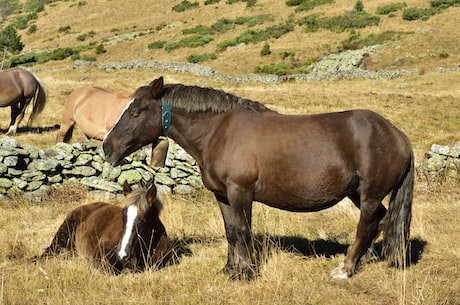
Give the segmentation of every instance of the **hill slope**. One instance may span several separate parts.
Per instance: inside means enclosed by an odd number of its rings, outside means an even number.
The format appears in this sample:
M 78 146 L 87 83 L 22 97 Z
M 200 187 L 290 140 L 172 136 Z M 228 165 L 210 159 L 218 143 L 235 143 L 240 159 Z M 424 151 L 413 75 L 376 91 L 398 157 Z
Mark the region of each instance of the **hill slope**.
M 36 31 L 29 35 L 26 29 L 21 32 L 26 51 L 98 44 L 102 43 L 107 52 L 96 56 L 93 50 L 87 52 L 85 56 L 96 57 L 98 61 L 125 61 L 142 59 L 161 61 L 173 61 L 186 62 L 189 55 L 213 54 L 218 58 L 202 63 L 224 73 L 235 74 L 245 74 L 254 72 L 255 67 L 270 64 L 294 64 L 297 68 L 302 68 L 324 56 L 343 48 L 343 41 L 353 35 L 362 40 L 370 34 L 396 33 L 395 40 L 384 42 L 384 47 L 365 62 L 366 68 L 375 70 L 418 69 L 424 73 L 440 67 L 450 68 L 460 64 L 460 33 L 457 29 L 460 18 L 460 7 L 452 7 L 432 16 L 426 21 L 419 20 L 407 21 L 402 18 L 403 8 L 390 15 L 376 15 L 376 9 L 395 3 L 389 0 L 363 1 L 363 12 L 380 20 L 379 24 L 356 29 L 351 34 L 350 30 L 340 31 L 321 28 L 314 32 L 306 32 L 305 18 L 325 19 L 340 16 L 352 17 L 355 3 L 342 0 L 331 1 L 327 4 L 313 6 L 312 10 L 296 12 L 299 6 L 287 6 L 285 1 L 259 0 L 252 7 L 246 2 L 226 1 L 222 0 L 215 4 L 206 5 L 200 0 L 195 8 L 179 12 L 172 9 L 185 1 L 146 1 L 96 0 L 92 1 L 59 1 L 46 6 L 35 21 Z M 426 0 L 405 0 L 406 8 L 429 8 Z M 202 43 L 203 39 L 212 40 L 202 46 L 174 48 L 173 43 L 189 45 Z M 261 51 L 265 44 L 269 45 L 271 54 L 261 57 Z M 163 42 L 167 45 L 162 48 L 148 48 L 154 42 Z M 277 31 L 266 39 L 260 37 L 267 35 L 267 29 Z M 213 27 L 218 30 L 210 34 L 202 31 Z M 219 47 L 231 43 L 231 47 Z

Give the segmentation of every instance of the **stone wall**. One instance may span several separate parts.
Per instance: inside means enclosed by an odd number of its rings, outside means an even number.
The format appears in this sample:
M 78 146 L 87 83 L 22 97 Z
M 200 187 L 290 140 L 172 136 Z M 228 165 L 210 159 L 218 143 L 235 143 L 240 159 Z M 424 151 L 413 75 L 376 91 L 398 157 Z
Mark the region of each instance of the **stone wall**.
M 418 167 L 418 175 L 429 184 L 440 184 L 447 181 L 456 183 L 460 182 L 460 140 L 450 147 L 437 144 L 433 144 L 430 150 L 426 153 L 424 158 Z
M 174 142 L 170 141 L 169 149 L 165 167 L 150 167 L 151 147 L 145 147 L 135 152 L 126 158 L 126 164 L 114 167 L 104 160 L 100 145 L 90 141 L 71 144 L 59 143 L 47 150 L 39 149 L 31 145 L 21 147 L 14 138 L 6 137 L 0 140 L 0 193 L 3 197 L 16 191 L 35 193 L 39 199 L 40 192 L 46 191 L 52 187 L 72 183 L 79 183 L 84 185 L 91 191 L 98 191 L 117 194 L 122 192 L 122 185 L 125 180 L 131 184 L 135 184 L 142 180 L 151 182 L 154 177 L 160 193 L 177 193 L 184 194 L 191 193 L 196 189 L 202 187 L 200 171 L 193 158 Z

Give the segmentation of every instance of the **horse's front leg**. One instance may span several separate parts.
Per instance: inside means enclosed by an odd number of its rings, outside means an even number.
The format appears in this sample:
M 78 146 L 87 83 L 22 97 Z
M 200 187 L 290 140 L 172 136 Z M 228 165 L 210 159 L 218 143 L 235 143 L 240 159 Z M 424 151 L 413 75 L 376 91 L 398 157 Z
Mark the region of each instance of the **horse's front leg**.
M 230 280 L 250 280 L 254 278 L 256 274 L 253 252 L 253 246 L 251 229 L 252 213 L 252 196 L 244 196 L 245 191 L 240 193 L 231 195 L 228 200 L 224 197 L 216 195 L 223 216 L 228 246 L 228 260 L 222 272 L 230 275 Z
M 19 105 L 21 103 L 17 102 L 19 103 L 15 103 L 10 106 L 11 110 L 10 123 L 9 128 L 6 134 L 7 135 L 15 135 L 17 130 L 18 124 L 17 120 L 16 119 L 18 116 L 20 112 Z

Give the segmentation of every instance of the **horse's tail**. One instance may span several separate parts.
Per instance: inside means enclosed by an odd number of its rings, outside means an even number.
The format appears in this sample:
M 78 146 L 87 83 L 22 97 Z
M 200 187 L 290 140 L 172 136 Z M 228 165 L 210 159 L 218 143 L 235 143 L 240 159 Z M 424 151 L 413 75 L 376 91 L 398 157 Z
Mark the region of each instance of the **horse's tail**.
M 33 122 L 33 121 L 43 110 L 45 106 L 47 99 L 47 90 L 46 86 L 38 77 L 34 76 L 38 83 L 38 84 L 33 101 L 33 108 L 28 120 L 28 125 Z
M 392 265 L 399 267 L 404 266 L 410 263 L 408 254 L 410 233 L 410 226 L 412 213 L 411 212 L 413 196 L 414 176 L 414 156 L 412 151 L 410 161 L 404 177 L 398 185 L 394 189 L 391 196 L 389 204 L 386 226 L 383 243 L 383 254 L 391 266 Z

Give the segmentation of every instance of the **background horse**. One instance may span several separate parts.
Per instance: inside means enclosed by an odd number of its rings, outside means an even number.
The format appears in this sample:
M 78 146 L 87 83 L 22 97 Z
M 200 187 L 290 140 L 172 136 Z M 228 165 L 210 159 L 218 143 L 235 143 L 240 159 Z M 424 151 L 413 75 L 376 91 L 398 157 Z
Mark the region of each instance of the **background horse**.
M 56 137 L 56 143 L 61 142 L 69 143 L 72 137 L 75 124 L 79 127 L 83 134 L 82 141 L 90 139 L 103 140 L 104 137 L 116 121 L 123 110 L 132 99 L 128 93 L 113 93 L 101 88 L 84 86 L 73 91 L 66 101 L 63 112 L 60 127 Z M 151 165 L 160 167 L 164 165 L 169 145 L 169 141 L 165 140 L 159 140 L 154 144 L 151 157 Z
M 126 105 L 131 99 L 129 93 L 112 93 L 102 88 L 85 86 L 77 89 L 71 93 L 65 104 L 63 112 L 59 131 L 56 138 L 56 142 L 70 142 L 74 129 L 76 123 L 84 135 L 82 140 L 93 139 L 102 140 L 107 132 L 113 125 Z
M 55 256 L 64 248 L 74 250 L 81 255 L 90 259 L 98 265 L 117 274 L 125 268 L 132 270 L 141 270 L 149 266 L 161 265 L 168 248 L 168 240 L 164 225 L 159 218 L 159 213 L 163 205 L 157 195 L 157 191 L 154 184 L 147 190 L 143 187 L 132 190 L 129 184 L 125 182 L 123 187 L 126 203 L 124 208 L 102 202 L 96 202 L 91 204 L 80 206 L 70 212 L 59 228 L 50 245 L 44 251 L 40 258 Z
M 45 87 L 40 80 L 31 73 L 21 68 L 14 68 L 0 72 L 0 107 L 11 106 L 11 119 L 7 135 L 15 135 L 20 122 L 23 120 L 27 107 L 32 100 L 33 102 L 33 108 L 27 124 L 28 126 L 43 110 L 46 103 L 46 91 Z
M 414 173 L 414 158 L 410 142 L 404 134 L 380 115 L 366 110 L 358 110 L 312 115 L 283 115 L 269 109 L 259 103 L 245 99 L 217 90 L 177 84 L 163 86 L 163 78 L 158 78 L 149 85 L 138 88 L 132 95 L 134 99 L 125 110 L 103 141 L 104 157 L 114 165 L 120 164 L 124 156 L 155 140 L 161 135 L 168 135 L 193 156 L 200 167 L 204 185 L 214 193 L 223 216 L 228 244 L 228 259 L 223 271 L 238 279 L 250 279 L 255 276 L 257 271 L 252 250 L 252 202 L 255 200 L 280 209 L 301 212 L 318 211 L 332 206 L 348 196 L 361 211 L 355 240 L 349 248 L 345 260 L 329 274 L 334 278 L 347 278 L 354 274 L 361 259 L 371 246 L 381 229 L 384 229 L 383 254 L 391 264 L 404 265 L 407 259 L 406 252 L 409 241 Z M 390 193 L 388 213 L 381 201 Z

